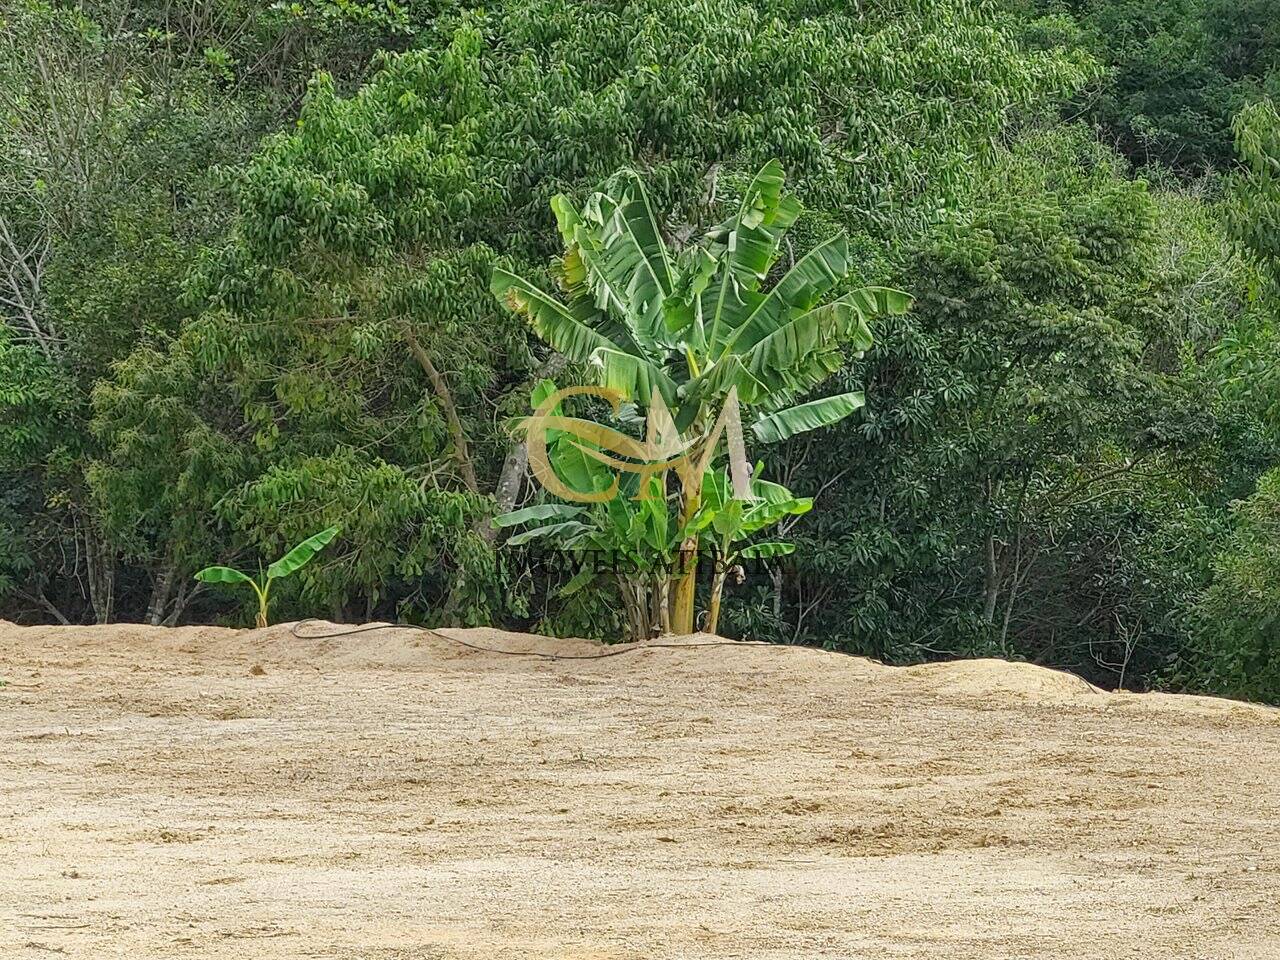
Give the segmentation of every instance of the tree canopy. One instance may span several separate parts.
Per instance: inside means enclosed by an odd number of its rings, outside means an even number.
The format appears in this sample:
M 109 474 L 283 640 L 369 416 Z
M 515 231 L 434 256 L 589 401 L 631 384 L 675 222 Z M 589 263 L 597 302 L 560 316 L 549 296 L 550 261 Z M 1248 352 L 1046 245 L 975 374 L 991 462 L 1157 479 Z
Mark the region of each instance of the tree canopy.
M 608 227 L 608 202 L 634 203 L 641 183 L 664 250 L 712 249 L 760 196 L 759 172 L 776 161 L 796 205 L 747 298 L 773 295 L 814 250 L 838 251 L 844 285 L 909 291 L 915 306 L 830 329 L 818 376 L 794 374 L 763 414 L 829 397 L 865 397 L 822 434 L 774 429 L 767 458 L 773 480 L 814 506 L 780 520 L 793 553 L 765 557 L 726 591 L 720 629 L 764 639 L 819 644 L 901 661 L 990 652 L 1075 668 L 1104 684 L 1183 686 L 1280 698 L 1267 646 L 1274 601 L 1262 573 L 1274 539 L 1265 517 L 1280 442 L 1277 316 L 1277 12 L 1267 4 L 893 0 L 858 6 L 832 0 L 504 0 L 481 9 L 446 2 L 261 4 L 203 0 L 188 9 L 100 0 L 74 7 L 24 0 L 5 8 L 0 36 L 0 615 L 23 620 L 248 620 L 252 599 L 191 578 L 198 569 L 276 555 L 324 527 L 342 528 L 325 552 L 274 590 L 276 616 L 402 617 L 431 622 L 491 622 L 616 638 L 622 626 L 609 582 L 563 592 L 566 575 L 501 542 L 490 519 L 531 503 L 526 450 L 513 426 L 540 380 L 587 383 L 608 357 L 617 383 L 623 360 L 529 328 L 489 292 L 495 275 L 552 292 Z M 666 316 L 630 334 L 651 381 L 695 382 L 724 345 L 699 354 Z

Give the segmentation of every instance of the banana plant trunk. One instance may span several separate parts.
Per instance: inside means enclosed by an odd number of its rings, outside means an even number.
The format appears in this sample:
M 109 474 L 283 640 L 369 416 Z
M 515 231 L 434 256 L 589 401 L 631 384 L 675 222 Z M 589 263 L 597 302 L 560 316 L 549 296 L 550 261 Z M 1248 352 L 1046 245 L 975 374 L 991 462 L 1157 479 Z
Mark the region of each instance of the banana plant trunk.
M 253 582 L 258 602 L 258 608 L 255 620 L 255 628 L 264 629 L 269 625 L 268 614 L 268 601 L 271 582 L 269 577 L 263 586 L 258 586 L 257 582 Z M 334 617 L 335 621 L 341 621 L 342 617 Z
M 665 636 L 673 634 L 671 613 L 670 578 L 664 572 L 657 577 L 656 591 L 658 595 L 659 609 L 659 623 L 661 635 Z
M 639 586 L 635 578 L 619 574 L 617 579 L 620 595 L 622 599 L 627 623 L 627 641 L 638 643 L 651 639 L 650 613 L 645 597 L 646 591 Z
M 711 588 L 706 633 L 717 634 L 722 594 L 727 572 L 721 563 L 717 561 L 716 567 Z
M 692 535 L 681 544 L 677 569 L 679 576 L 673 598 L 671 624 L 674 633 L 683 635 L 694 633 L 694 615 L 699 539 L 697 535 Z M 685 501 L 682 512 L 682 525 L 690 522 L 700 506 L 700 495 L 691 493 Z

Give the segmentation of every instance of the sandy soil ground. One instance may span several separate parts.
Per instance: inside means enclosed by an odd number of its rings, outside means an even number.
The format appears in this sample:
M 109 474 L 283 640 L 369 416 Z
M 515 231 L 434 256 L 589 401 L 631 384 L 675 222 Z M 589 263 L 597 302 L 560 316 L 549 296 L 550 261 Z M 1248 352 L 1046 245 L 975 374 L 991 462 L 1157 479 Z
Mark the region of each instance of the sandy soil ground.
M 0 957 L 270 958 L 751 958 L 1280 958 L 1280 711 L 1206 699 L 1102 694 L 1071 675 L 985 660 L 902 670 L 803 649 L 714 646 L 651 649 L 597 660 L 547 660 L 474 651 L 456 640 L 503 649 L 590 655 L 594 645 L 483 631 L 445 631 L 449 638 L 388 628 L 336 639 L 298 639 L 285 627 L 250 633 L 207 628 L 20 629 L 0 626 Z

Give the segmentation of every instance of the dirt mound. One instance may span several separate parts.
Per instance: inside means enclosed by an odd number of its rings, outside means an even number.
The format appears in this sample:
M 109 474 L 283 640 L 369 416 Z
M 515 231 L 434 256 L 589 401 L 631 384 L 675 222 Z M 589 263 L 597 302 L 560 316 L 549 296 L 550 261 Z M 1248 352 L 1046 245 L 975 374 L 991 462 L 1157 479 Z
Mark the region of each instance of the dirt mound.
M 244 659 L 281 664 L 304 664 L 319 671 L 347 667 L 388 668 L 476 662 L 478 657 L 577 662 L 583 665 L 608 660 L 610 672 L 618 676 L 651 671 L 653 658 L 663 659 L 678 672 L 755 672 L 792 682 L 878 679 L 911 688 L 913 695 L 982 700 L 1007 696 L 1046 702 L 1101 697 L 1099 703 L 1137 696 L 1153 708 L 1229 712 L 1240 709 L 1264 716 L 1277 713 L 1271 708 L 1215 698 L 1154 694 L 1109 694 L 1071 673 L 1030 664 L 989 658 L 950 661 L 894 668 L 868 659 L 808 648 L 737 642 L 706 634 L 662 638 L 651 643 L 607 645 L 579 638 L 558 638 L 486 628 L 427 628 L 385 623 L 350 625 L 315 619 L 254 630 L 196 626 L 174 629 L 133 624 L 118 624 L 91 628 L 59 627 L 20 628 L 0 620 L 0 634 L 12 630 L 52 647 L 93 649 L 109 656 L 125 651 L 173 652 L 203 660 Z
M 904 675 L 943 695 L 977 697 L 1008 696 L 1044 700 L 1071 699 L 1103 693 L 1075 674 L 1024 663 L 985 658 L 935 663 L 903 668 Z
M 988 660 L 899 668 L 809 649 L 733 644 L 701 635 L 628 648 L 486 630 L 426 631 L 310 622 L 251 632 L 207 627 L 0 628 L 0 956 L 271 958 L 680 958 L 790 960 L 868 956 L 977 958 L 1280 957 L 1280 781 L 1280 711 L 1204 698 L 1105 694 L 1060 671 Z

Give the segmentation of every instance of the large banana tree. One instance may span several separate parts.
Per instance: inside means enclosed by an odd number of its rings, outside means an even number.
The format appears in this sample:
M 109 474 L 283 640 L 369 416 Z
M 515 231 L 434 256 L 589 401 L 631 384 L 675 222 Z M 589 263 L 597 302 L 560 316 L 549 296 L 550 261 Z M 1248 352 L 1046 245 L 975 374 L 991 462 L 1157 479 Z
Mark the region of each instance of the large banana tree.
M 727 399 L 736 398 L 748 411 L 747 425 L 757 441 L 769 443 L 836 422 L 863 405 L 862 393 L 849 392 L 798 403 L 841 365 L 847 351 L 864 351 L 873 343 L 868 321 L 878 315 L 906 311 L 911 298 L 899 291 L 877 286 L 847 289 L 851 264 L 848 240 L 842 232 L 814 246 L 771 284 L 786 232 L 803 212 L 799 200 L 785 191 L 782 165 L 774 160 L 753 178 L 732 215 L 684 250 L 672 250 L 666 242 L 640 177 L 629 169 L 615 174 L 578 210 L 566 196 L 551 201 L 566 250 L 555 271 L 561 289 L 559 297 L 504 269 L 494 269 L 492 291 L 509 309 L 525 316 L 537 336 L 571 360 L 586 364 L 598 385 L 614 390 L 643 410 L 660 396 L 683 438 L 703 437 Z M 695 571 L 692 566 L 675 591 L 671 623 L 678 632 L 692 631 Z M 687 524 L 698 510 L 701 490 L 696 482 L 681 493 L 681 524 Z M 696 538 L 684 550 L 696 556 Z

